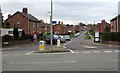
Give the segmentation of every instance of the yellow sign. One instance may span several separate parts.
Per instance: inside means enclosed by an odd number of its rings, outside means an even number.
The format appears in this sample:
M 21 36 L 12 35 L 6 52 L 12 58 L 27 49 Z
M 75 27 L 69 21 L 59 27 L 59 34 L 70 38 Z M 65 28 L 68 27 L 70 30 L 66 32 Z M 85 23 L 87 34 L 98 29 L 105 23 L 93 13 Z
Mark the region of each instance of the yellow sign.
M 44 50 L 44 41 L 40 41 L 39 44 L 39 50 Z

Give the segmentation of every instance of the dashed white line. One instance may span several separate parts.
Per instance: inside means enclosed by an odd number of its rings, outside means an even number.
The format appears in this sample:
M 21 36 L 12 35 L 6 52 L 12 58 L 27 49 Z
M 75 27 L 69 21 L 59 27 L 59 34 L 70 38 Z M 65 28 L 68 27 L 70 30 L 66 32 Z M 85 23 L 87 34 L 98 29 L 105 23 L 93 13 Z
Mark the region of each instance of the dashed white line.
M 102 51 L 106 53 L 111 53 L 113 51 Z
M 91 51 L 84 51 L 86 52 L 81 52 L 84 53 L 91 53 Z
M 93 51 L 93 53 L 100 53 L 102 51 Z
M 83 46 L 86 48 L 96 48 L 98 47 L 92 46 Z
M 36 51 L 32 51 L 25 54 L 26 55 L 30 55 L 30 54 L 35 52 Z

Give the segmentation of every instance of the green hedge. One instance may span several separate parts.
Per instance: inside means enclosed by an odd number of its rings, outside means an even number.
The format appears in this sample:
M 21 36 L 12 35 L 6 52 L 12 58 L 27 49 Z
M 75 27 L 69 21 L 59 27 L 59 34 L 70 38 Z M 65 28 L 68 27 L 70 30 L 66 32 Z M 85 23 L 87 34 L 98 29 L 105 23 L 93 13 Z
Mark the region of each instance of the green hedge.
M 104 41 L 116 41 L 120 42 L 120 32 L 103 32 L 105 33 L 101 33 L 101 39 Z

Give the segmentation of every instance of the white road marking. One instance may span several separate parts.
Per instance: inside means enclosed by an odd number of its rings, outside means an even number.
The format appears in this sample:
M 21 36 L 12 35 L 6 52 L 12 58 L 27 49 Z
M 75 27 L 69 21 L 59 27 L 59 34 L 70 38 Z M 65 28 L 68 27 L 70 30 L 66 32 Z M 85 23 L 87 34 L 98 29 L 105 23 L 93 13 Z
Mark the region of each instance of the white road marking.
M 42 64 L 55 63 L 76 63 L 78 61 L 57 61 L 53 62 L 28 62 L 16 63 L 19 64 Z M 13 64 L 15 63 L 11 63 L 9 64 Z
M 93 53 L 100 53 L 102 51 L 93 51 Z
M 120 51 L 115 51 L 113 52 L 118 52 L 116 53 L 120 52 Z
M 87 51 L 85 52 L 81 52 L 84 53 L 91 53 L 91 51 Z
M 83 46 L 86 48 L 96 48 L 98 47 L 92 46 Z
M 72 53 L 73 53 L 75 52 L 70 49 L 68 50 Z
M 106 53 L 111 53 L 113 51 L 102 51 Z
M 32 51 L 25 54 L 26 55 L 30 55 L 30 54 L 35 52 L 36 51 Z

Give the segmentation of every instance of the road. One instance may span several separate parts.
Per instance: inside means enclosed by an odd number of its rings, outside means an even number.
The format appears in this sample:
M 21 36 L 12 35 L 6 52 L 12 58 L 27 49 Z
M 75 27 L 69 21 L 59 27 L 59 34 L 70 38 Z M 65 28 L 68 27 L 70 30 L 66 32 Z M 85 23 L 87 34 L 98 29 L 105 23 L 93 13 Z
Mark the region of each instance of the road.
M 62 45 L 71 51 L 70 52 L 66 52 L 52 53 L 33 53 L 37 48 L 38 50 L 38 46 L 33 46 L 21 48 L 11 49 L 13 50 L 7 50 L 2 52 L 3 62 L 3 71 L 118 71 L 118 63 L 120 60 L 118 58 L 118 52 L 119 52 L 117 47 L 101 46 L 94 46 L 82 44 L 79 43 L 86 39 L 84 39 L 83 35 L 81 35 L 81 36 L 73 38 L 70 42 L 67 42 Z M 49 46 L 47 45 L 47 47 L 51 47 Z

